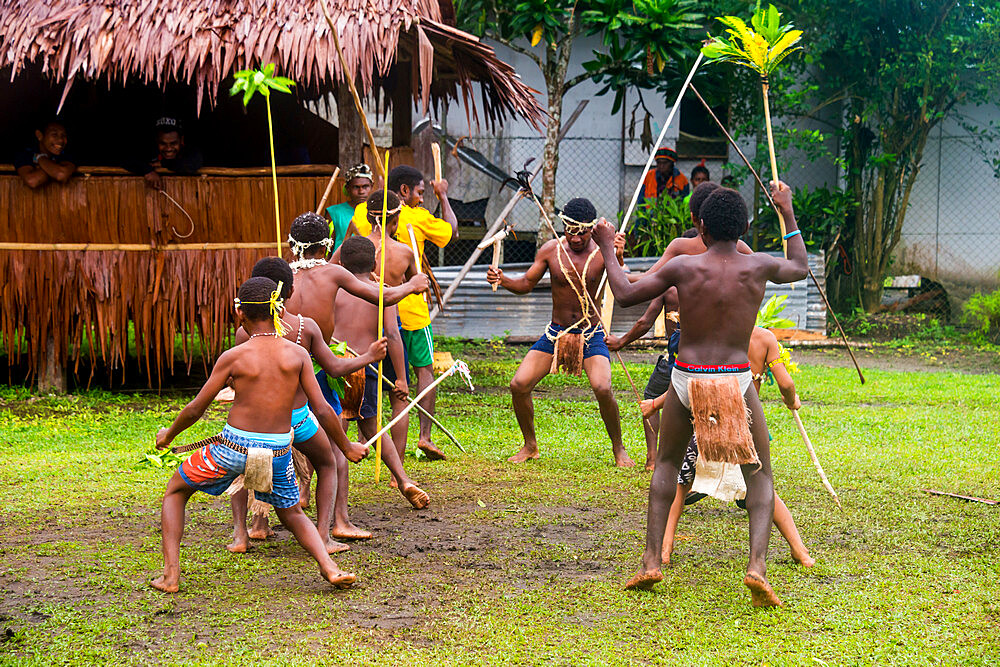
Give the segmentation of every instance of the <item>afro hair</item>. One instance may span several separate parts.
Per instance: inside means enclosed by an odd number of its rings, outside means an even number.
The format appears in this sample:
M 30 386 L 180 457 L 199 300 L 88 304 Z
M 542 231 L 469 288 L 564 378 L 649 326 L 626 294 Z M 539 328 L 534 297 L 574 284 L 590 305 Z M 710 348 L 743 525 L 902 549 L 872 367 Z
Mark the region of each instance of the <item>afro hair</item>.
M 597 217 L 597 213 L 593 204 L 587 198 L 575 198 L 568 201 L 562 209 L 562 214 L 580 223 L 588 223 L 592 221 Z
M 399 194 L 401 185 L 405 185 L 412 190 L 418 186 L 424 179 L 423 174 L 414 167 L 406 165 L 401 165 L 393 168 L 389 173 L 388 178 L 388 189 Z
M 340 260 L 343 267 L 353 274 L 364 274 L 375 270 L 375 246 L 368 238 L 359 236 L 352 236 L 343 243 L 340 249 Z
M 701 206 L 700 215 L 706 230 L 715 241 L 735 241 L 746 231 L 748 220 L 748 210 L 742 197 L 737 191 L 727 188 L 719 187 L 711 193 Z
M 277 288 L 277 284 L 269 278 L 262 276 L 256 276 L 249 279 L 242 284 L 238 291 L 238 296 L 244 316 L 250 321 L 258 322 L 271 319 L 272 315 L 269 303 L 272 294 Z
M 294 219 L 289 232 L 290 237 L 301 244 L 309 244 L 303 251 L 309 252 L 326 248 L 320 242 L 330 237 L 329 224 L 319 215 L 311 211 L 302 214 Z
M 689 204 L 689 209 L 692 215 L 697 219 L 701 219 L 700 213 L 700 209 L 705 200 L 713 192 L 720 187 L 717 183 L 708 181 L 698 185 L 690 195 Z
M 293 284 L 294 275 L 287 261 L 282 258 L 270 256 L 261 259 L 254 265 L 251 273 L 252 277 L 258 277 L 262 276 L 270 279 L 276 283 L 281 283 L 282 287 L 281 298 L 286 299 L 290 296 Z

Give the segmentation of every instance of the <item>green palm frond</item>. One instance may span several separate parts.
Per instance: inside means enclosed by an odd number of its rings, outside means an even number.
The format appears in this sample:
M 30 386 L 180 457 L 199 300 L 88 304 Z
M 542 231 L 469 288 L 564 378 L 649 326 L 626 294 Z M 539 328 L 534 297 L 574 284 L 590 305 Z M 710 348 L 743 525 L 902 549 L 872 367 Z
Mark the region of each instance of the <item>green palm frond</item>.
M 781 25 L 781 14 L 772 4 L 765 10 L 758 4 L 749 26 L 740 18 L 735 16 L 716 17 L 726 28 L 727 37 L 717 36 L 702 48 L 702 53 L 711 62 L 729 62 L 750 68 L 766 79 L 787 55 L 801 48 L 796 46 L 803 34 L 801 30 L 795 30 L 791 23 Z
M 291 93 L 290 88 L 296 84 L 292 79 L 274 75 L 275 69 L 275 63 L 270 63 L 260 70 L 251 69 L 238 71 L 234 75 L 234 83 L 230 90 L 230 95 L 243 94 L 243 103 L 245 107 L 252 98 L 254 94 L 258 92 L 268 98 L 272 89 L 285 93 Z

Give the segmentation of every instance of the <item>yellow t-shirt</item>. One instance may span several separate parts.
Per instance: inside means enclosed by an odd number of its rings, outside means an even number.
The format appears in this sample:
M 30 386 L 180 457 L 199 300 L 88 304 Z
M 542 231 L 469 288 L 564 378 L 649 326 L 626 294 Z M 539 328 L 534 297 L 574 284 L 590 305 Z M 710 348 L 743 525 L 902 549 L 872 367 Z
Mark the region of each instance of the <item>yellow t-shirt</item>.
M 442 219 L 434 217 L 427 209 L 403 205 L 395 238 L 409 247 L 411 246 L 407 225 L 412 227 L 421 257 L 421 264 L 425 264 L 424 251 L 424 242 L 429 241 L 442 249 L 450 242 L 453 232 L 451 225 Z M 403 329 L 410 331 L 418 330 L 430 325 L 429 309 L 423 294 L 413 294 L 403 299 L 397 306 Z M 370 234 L 372 229 L 367 217 L 367 203 L 361 203 L 355 209 L 353 219 L 355 226 L 360 234 L 366 236 Z

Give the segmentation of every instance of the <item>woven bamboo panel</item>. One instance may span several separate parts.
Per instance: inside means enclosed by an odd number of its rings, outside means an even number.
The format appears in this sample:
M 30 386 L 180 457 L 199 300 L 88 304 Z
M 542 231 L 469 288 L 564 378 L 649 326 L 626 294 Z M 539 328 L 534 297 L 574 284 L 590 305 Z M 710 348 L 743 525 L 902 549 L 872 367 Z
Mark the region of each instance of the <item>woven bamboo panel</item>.
M 0 333 L 7 345 L 9 363 L 20 363 L 22 351 L 9 342 L 25 340 L 28 366 L 38 368 L 51 336 L 56 357 L 60 364 L 78 369 L 81 358 L 121 370 L 128 361 L 130 324 L 137 359 L 153 385 L 179 361 L 190 367 L 193 360 L 191 342 L 197 341 L 208 363 L 225 349 L 234 324 L 233 296 L 257 260 L 276 251 L 272 247 L 217 250 L 125 251 L 0 250 L 0 292 L 4 305 L 0 317 Z M 178 239 L 192 228 L 186 217 L 163 196 L 145 187 L 141 178 L 124 176 L 76 178 L 64 186 L 51 186 L 32 192 L 15 176 L 0 176 L 0 228 L 0 241 L 34 243 L 128 243 L 162 245 L 169 243 L 275 242 L 275 230 L 270 178 L 264 177 L 165 177 L 165 189 L 195 221 L 191 237 Z M 314 209 L 326 186 L 326 177 L 288 177 L 279 179 L 279 198 L 282 214 L 282 241 L 295 215 Z M 329 204 L 343 200 L 341 182 L 332 191 Z M 182 350 L 175 361 L 174 346 L 179 336 Z

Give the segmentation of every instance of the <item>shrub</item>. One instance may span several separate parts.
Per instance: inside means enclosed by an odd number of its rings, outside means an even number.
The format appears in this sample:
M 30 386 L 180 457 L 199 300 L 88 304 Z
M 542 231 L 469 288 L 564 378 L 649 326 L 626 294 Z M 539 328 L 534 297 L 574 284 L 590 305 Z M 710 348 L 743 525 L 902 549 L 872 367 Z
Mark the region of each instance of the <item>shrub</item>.
M 962 323 L 975 326 L 980 335 L 994 343 L 1000 343 L 1000 289 L 989 294 L 979 293 L 974 294 L 963 306 Z
M 629 255 L 640 257 L 659 256 L 671 241 L 692 226 L 689 208 L 684 198 L 673 198 L 665 194 L 660 197 L 636 208 Z

